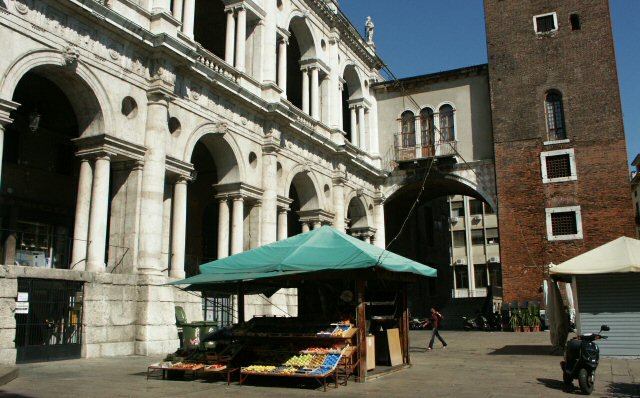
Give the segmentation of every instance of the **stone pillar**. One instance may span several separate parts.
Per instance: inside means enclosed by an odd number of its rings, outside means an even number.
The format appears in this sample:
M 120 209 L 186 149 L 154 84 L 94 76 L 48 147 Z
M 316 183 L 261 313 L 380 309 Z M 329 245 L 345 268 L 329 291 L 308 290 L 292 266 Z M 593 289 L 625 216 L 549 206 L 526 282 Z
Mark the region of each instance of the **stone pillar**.
M 281 38 L 278 44 L 279 48 L 278 53 L 278 85 L 283 92 L 282 96 L 283 95 L 286 99 L 287 79 L 287 45 L 288 43 L 286 38 Z
M 156 13 L 163 12 L 169 12 L 170 8 L 170 0 L 151 0 L 153 1 L 152 12 Z
M 5 126 L 10 124 L 14 121 L 10 117 L 10 113 L 18 108 L 20 104 L 0 98 L 0 179 L 2 172 L 2 164 L 4 144 Z
M 195 0 L 184 0 L 184 11 L 182 28 L 182 32 L 187 36 L 192 39 L 194 39 L 194 29 L 195 7 Z
M 225 60 L 228 64 L 233 65 L 234 61 L 235 39 L 235 22 L 234 13 L 233 9 L 226 10 L 227 14 L 226 36 L 225 49 Z
M 262 184 L 263 188 L 262 199 L 261 234 L 261 245 L 275 242 L 277 238 L 277 210 L 278 212 L 277 203 L 277 161 L 278 137 L 274 135 L 273 130 L 265 141 L 262 150 Z
M 359 137 L 359 148 L 366 151 L 366 129 L 364 117 L 365 115 L 365 111 L 364 106 L 360 106 L 359 108 L 358 106 L 358 115 Z
M 280 208 L 278 211 L 278 241 L 282 240 L 287 239 L 288 231 L 288 209 L 286 208 Z
M 179 21 L 182 21 L 183 17 L 183 0 L 174 0 L 173 2 L 173 6 L 172 13 L 174 18 Z
M 99 156 L 95 161 L 90 213 L 89 224 L 86 270 L 94 272 L 104 272 L 105 268 L 105 252 L 108 215 L 109 193 L 110 160 L 109 156 Z
M 312 229 L 314 230 L 319 229 L 322 225 L 321 221 L 319 220 L 314 220 L 313 222 Z
M 350 115 L 351 135 L 351 139 L 352 143 L 354 146 L 358 146 L 358 132 L 357 117 L 356 108 L 357 107 L 354 106 L 350 107 Z
M 185 251 L 187 204 L 187 178 L 181 177 L 175 183 L 173 199 L 172 239 L 171 250 L 171 260 L 169 276 L 173 278 L 185 278 Z
M 308 222 L 304 221 L 306 222 L 302 222 L 302 232 L 304 233 L 309 231 L 310 230 Z
M 231 255 L 239 253 L 243 251 L 244 228 L 244 199 L 241 195 L 233 196 L 232 218 L 231 241 Z
M 386 245 L 385 225 L 384 214 L 384 209 L 383 200 L 381 196 L 374 199 L 374 217 L 376 225 L 375 241 L 374 244 L 379 247 L 384 249 Z
M 309 76 L 307 68 L 303 68 L 302 71 L 302 111 L 307 114 L 310 114 L 309 95 L 310 95 L 309 90 Z
M 88 241 L 88 236 L 89 218 L 91 199 L 91 189 L 93 182 L 93 171 L 89 159 L 81 159 L 76 200 L 75 220 L 72 251 L 70 269 L 82 271 L 86 269 L 86 261 Z
M 222 197 L 224 198 L 219 198 L 219 213 L 218 236 L 218 259 L 224 258 L 229 255 L 229 207 L 227 197 Z
M 335 212 L 334 226 L 337 230 L 341 232 L 345 232 L 345 214 L 344 191 L 344 184 L 345 182 L 344 173 L 339 170 L 334 173 L 334 178 L 332 179 L 333 187 L 333 200 Z
M 236 58 L 235 67 L 239 70 L 243 72 L 245 71 L 245 63 L 246 31 L 246 9 L 240 5 L 237 12 L 237 23 L 236 46 Z
M 165 172 L 165 140 L 169 134 L 167 121 L 169 96 L 159 89 L 148 93 L 147 115 L 145 141 L 147 149 L 143 171 L 142 184 L 141 188 L 139 240 L 138 265 L 138 274 L 161 274 L 162 270 L 161 254 L 162 248 Z
M 315 120 L 320 120 L 320 108 L 319 85 L 319 72 L 317 67 L 312 67 L 311 70 L 311 115 Z
M 262 75 L 264 82 L 268 82 L 276 84 L 277 80 L 276 61 L 277 39 L 277 0 L 266 0 L 263 5 L 265 11 L 264 22 L 264 31 L 262 35 L 263 41 L 262 63 L 261 67 L 262 71 Z

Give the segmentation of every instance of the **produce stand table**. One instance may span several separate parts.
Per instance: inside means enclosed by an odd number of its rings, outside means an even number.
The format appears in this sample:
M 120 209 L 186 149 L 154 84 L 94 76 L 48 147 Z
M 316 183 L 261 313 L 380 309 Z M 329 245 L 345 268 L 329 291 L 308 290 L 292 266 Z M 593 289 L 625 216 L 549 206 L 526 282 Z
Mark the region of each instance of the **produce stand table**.
M 335 388 L 339 387 L 338 386 L 336 375 L 336 369 L 335 368 L 330 371 L 324 374 L 277 374 L 265 372 L 249 372 L 242 370 L 240 374 L 240 384 L 243 384 L 246 379 L 250 376 L 257 376 L 280 377 L 296 378 L 305 379 L 315 379 L 323 388 L 326 393 L 327 381 L 328 377 L 333 377 L 335 382 Z
M 205 367 L 202 374 L 207 376 L 210 375 L 221 375 L 226 376 L 226 380 L 228 385 L 230 385 L 231 377 L 233 373 L 237 372 L 241 369 L 239 368 L 235 367 L 228 367 L 228 366 L 221 369 L 208 369 Z
M 184 377 L 189 372 L 194 380 L 198 377 L 198 375 L 203 369 L 205 365 L 198 365 L 194 367 L 190 368 L 184 368 L 172 366 L 164 366 L 160 364 L 152 365 L 148 366 L 147 373 L 147 381 L 150 375 L 155 372 L 160 371 L 162 372 L 162 380 L 166 379 L 168 371 L 178 372 L 182 372 Z

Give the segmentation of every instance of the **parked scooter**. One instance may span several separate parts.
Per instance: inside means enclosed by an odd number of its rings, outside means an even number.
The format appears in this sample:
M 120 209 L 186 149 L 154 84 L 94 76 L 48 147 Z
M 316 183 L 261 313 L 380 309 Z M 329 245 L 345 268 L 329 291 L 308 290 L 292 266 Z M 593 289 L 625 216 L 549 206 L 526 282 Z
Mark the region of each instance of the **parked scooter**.
M 486 331 L 490 330 L 489 322 L 485 316 L 481 314 L 478 314 L 474 317 L 467 317 L 463 316 L 463 329 L 466 331 L 475 330 L 479 330 Z
M 595 341 L 601 339 L 605 339 L 608 337 L 600 335 L 604 331 L 608 331 L 611 329 L 606 325 L 602 325 L 599 332 L 580 335 L 568 341 L 565 347 L 564 359 L 561 363 L 561 367 L 563 372 L 563 380 L 565 385 L 569 386 L 573 384 L 573 380 L 577 378 L 582 393 L 588 395 L 592 393 L 595 381 L 595 372 L 599 362 L 599 348 Z
M 429 324 L 429 320 L 427 319 L 413 318 L 409 321 L 409 328 L 412 330 L 418 330 L 427 329 Z

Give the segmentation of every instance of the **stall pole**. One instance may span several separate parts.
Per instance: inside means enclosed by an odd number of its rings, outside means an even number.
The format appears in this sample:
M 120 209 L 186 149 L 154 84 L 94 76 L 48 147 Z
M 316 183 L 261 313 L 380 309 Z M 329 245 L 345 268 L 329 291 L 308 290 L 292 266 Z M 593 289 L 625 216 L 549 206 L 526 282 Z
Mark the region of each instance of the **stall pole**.
M 239 326 L 245 322 L 245 318 L 244 291 L 244 286 L 242 282 L 241 281 L 238 285 L 238 322 Z
M 403 312 L 402 310 L 401 328 L 402 338 L 403 358 L 405 364 L 410 364 L 409 341 L 409 319 L 408 296 L 408 292 L 407 283 L 405 282 L 402 287 L 402 304 Z
M 366 359 L 367 353 L 366 328 L 365 297 L 365 280 L 356 280 L 357 298 L 357 308 L 356 325 L 358 329 L 358 355 L 359 359 L 358 368 L 358 382 L 366 382 L 367 367 L 367 363 Z

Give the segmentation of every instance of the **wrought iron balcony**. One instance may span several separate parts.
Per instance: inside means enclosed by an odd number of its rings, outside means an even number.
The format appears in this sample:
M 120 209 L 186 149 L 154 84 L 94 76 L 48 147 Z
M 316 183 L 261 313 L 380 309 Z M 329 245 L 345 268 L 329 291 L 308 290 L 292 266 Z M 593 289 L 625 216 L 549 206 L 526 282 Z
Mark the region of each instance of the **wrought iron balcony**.
M 428 142 L 428 140 L 417 142 L 415 134 L 407 134 L 399 133 L 395 135 L 395 160 L 398 162 L 419 159 L 438 157 L 448 157 L 455 156 L 457 152 L 457 141 L 436 141 Z M 421 138 L 425 137 L 417 137 Z

